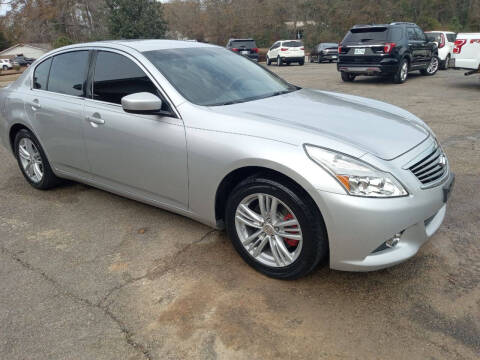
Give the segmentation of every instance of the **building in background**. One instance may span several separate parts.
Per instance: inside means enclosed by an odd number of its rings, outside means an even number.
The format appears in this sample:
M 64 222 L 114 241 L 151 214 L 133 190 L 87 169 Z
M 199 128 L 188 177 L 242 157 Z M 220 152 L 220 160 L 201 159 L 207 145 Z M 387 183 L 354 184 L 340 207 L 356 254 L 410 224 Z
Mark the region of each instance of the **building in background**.
M 32 58 L 37 59 L 52 49 L 52 45 L 44 43 L 39 43 L 25 44 L 21 43 L 11 47 L 0 52 L 0 58 L 13 58 L 18 55 L 22 55 L 28 58 Z
M 285 22 L 286 27 L 287 26 L 288 30 L 293 32 L 295 36 L 296 39 L 303 39 L 305 30 L 308 26 L 315 26 L 316 22 L 312 20 L 308 20 L 306 21 L 289 21 Z

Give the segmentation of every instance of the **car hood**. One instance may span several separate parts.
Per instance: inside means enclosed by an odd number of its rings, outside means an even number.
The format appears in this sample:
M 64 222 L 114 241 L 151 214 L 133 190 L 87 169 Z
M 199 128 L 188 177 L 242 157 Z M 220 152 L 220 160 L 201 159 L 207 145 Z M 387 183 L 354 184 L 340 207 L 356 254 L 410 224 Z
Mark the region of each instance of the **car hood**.
M 386 160 L 391 160 L 405 153 L 425 140 L 430 134 L 428 127 L 420 120 L 408 112 L 392 105 L 375 100 L 344 94 L 305 89 L 287 94 L 244 103 L 209 108 L 213 111 L 245 119 L 254 120 L 278 126 L 285 131 L 296 130 L 291 133 L 298 134 L 298 130 L 306 136 L 303 142 L 312 141 L 312 135 L 320 135 L 343 143 L 352 146 Z M 289 141 L 274 130 L 269 134 L 269 127 L 263 127 L 256 125 L 255 133 L 249 134 L 270 138 L 281 136 L 278 140 Z M 320 138 L 314 145 L 322 145 Z M 271 129 L 279 129 L 275 126 Z

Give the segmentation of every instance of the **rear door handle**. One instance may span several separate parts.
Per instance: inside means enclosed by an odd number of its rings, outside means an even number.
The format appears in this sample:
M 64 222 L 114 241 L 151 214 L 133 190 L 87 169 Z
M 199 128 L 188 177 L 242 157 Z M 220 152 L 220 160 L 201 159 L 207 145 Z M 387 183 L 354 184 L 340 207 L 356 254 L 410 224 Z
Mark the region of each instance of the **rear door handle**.
M 106 123 L 105 122 L 101 117 L 100 114 L 96 113 L 91 116 L 88 116 L 86 119 L 87 121 L 91 123 L 92 126 L 97 127 L 98 125 L 102 125 Z
M 33 110 L 37 110 L 41 108 L 41 104 L 40 106 L 39 101 L 38 99 L 34 99 L 30 104 L 30 106 L 31 106 Z

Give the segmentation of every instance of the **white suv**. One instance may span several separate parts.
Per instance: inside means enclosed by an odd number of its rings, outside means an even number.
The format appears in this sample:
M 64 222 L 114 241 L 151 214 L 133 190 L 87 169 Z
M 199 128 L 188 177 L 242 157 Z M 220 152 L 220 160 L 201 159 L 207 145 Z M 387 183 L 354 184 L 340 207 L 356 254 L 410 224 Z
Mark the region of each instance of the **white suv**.
M 456 39 L 456 33 L 452 32 L 442 31 L 430 31 L 425 33 L 429 40 L 438 44 L 438 57 L 440 61 L 440 69 L 445 70 L 450 66 L 448 65 L 453 53 L 454 43 Z
M 285 63 L 288 65 L 291 63 L 297 63 L 300 65 L 304 65 L 305 61 L 305 57 L 304 46 L 302 42 L 298 40 L 282 40 L 274 43 L 271 47 L 267 53 L 267 59 L 266 57 L 267 66 L 274 62 L 279 66 Z
M 13 68 L 13 66 L 10 60 L 8 59 L 0 59 L 0 69 L 4 70 L 8 70 Z

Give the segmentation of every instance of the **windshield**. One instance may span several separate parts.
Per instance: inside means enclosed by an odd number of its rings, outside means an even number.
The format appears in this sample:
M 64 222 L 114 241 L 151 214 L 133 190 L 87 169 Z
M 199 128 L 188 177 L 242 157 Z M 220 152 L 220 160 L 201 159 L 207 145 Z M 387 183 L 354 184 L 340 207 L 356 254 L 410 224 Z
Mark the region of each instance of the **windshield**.
M 186 99 L 195 104 L 206 106 L 225 105 L 259 99 L 293 91 L 298 88 L 290 84 L 248 59 L 225 49 L 210 47 L 185 48 L 165 50 L 156 50 L 143 53 L 153 64 Z
M 379 41 L 380 42 L 387 41 L 387 36 L 388 32 L 386 27 L 369 27 L 365 28 L 354 28 L 349 31 L 341 43 L 366 43 L 374 41 L 375 42 Z
M 256 46 L 255 41 L 251 40 L 233 40 L 235 41 L 231 41 L 230 46 L 233 48 L 243 48 L 241 47 L 248 48 L 256 48 Z

